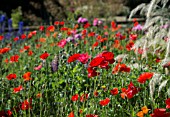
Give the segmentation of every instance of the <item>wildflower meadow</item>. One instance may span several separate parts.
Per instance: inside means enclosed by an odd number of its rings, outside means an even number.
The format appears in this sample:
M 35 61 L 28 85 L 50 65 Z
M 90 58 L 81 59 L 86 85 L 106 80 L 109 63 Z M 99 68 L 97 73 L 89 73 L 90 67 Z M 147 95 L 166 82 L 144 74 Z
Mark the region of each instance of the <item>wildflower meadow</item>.
M 77 19 L 73 18 L 66 20 L 56 21 L 50 25 L 42 25 L 36 30 L 31 31 L 23 28 L 25 22 L 19 22 L 19 31 L 13 31 L 12 20 L 6 18 L 4 14 L 0 16 L 0 103 L 0 117 L 170 117 L 170 43 L 170 23 L 169 19 L 163 20 L 153 20 L 151 11 L 154 11 L 154 7 L 141 5 L 137 9 L 148 7 L 152 10 L 145 10 L 147 14 L 146 21 L 142 23 L 138 22 L 136 18 L 132 18 L 133 22 L 126 27 L 116 23 L 115 21 L 105 22 L 98 18 L 88 19 L 82 16 Z M 157 4 L 152 0 L 150 5 Z M 136 9 L 132 11 L 132 16 L 136 11 Z M 4 30 L 8 26 L 8 33 Z

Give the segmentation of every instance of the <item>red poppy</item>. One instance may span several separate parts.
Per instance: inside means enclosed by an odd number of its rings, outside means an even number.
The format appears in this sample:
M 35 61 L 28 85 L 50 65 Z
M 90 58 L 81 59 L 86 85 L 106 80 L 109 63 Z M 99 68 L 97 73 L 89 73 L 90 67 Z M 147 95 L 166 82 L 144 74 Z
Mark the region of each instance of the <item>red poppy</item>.
M 89 25 L 91 24 L 87 23 L 85 24 L 84 24 L 83 28 L 87 28 L 91 26 Z
M 24 81 L 28 81 L 32 79 L 31 76 L 31 72 L 27 72 L 23 75 Z
M 81 56 L 79 55 L 81 54 L 78 53 L 74 54 L 68 58 L 67 62 L 69 63 L 73 62 L 79 58 Z
M 76 94 L 72 96 L 71 100 L 73 101 L 77 101 L 79 96 L 80 95 Z
M 158 109 L 154 109 L 154 113 L 150 114 L 151 117 L 170 117 L 170 112 L 166 113 L 166 109 L 162 108 L 156 108 Z
M 54 32 L 55 28 L 52 24 L 51 26 L 48 26 L 47 29 L 48 31 L 53 32 Z
M 94 77 L 100 75 L 100 73 L 96 72 L 96 71 L 93 67 L 89 67 L 87 68 L 88 72 L 88 78 Z
M 40 26 L 39 29 L 40 31 L 44 31 L 44 26 Z
M 13 88 L 13 92 L 16 93 L 21 92 L 19 91 L 23 90 L 23 87 L 21 85 L 15 88 Z
M 82 35 L 86 35 L 87 34 L 87 30 L 82 30 L 81 34 L 82 32 Z
M 16 74 L 9 74 L 9 75 L 5 77 L 9 80 L 16 79 L 17 75 L 16 77 Z
M 128 51 L 132 50 L 133 46 L 134 46 L 134 42 L 132 41 L 130 41 L 126 46 L 126 50 Z
M 49 54 L 46 52 L 42 54 L 41 53 L 40 57 L 43 61 L 44 60 L 48 58 Z
M 137 38 L 137 34 L 130 34 L 129 38 L 131 38 L 129 39 L 135 41 Z
M 91 37 L 95 36 L 95 32 L 91 32 L 87 35 L 90 37 Z
M 23 111 L 24 110 L 32 109 L 32 98 L 28 99 L 22 102 L 20 107 Z
M 97 57 L 93 59 L 92 60 L 89 65 L 92 67 L 96 67 L 100 65 L 104 60 L 104 58 L 102 57 Z
M 114 89 L 110 90 L 110 93 L 113 95 L 117 95 L 118 93 L 118 88 L 112 88 Z
M 151 79 L 153 75 L 154 74 L 150 72 L 146 72 L 142 74 L 141 74 L 137 80 L 139 83 L 145 83 L 147 79 L 148 80 Z
M 4 38 L 4 36 L 0 35 L 0 40 L 1 42 Z
M 112 73 L 114 74 L 118 72 L 130 72 L 130 67 L 128 67 L 124 64 L 121 64 L 119 63 L 113 68 Z
M 104 57 L 106 61 L 112 60 L 114 58 L 114 54 L 111 52 L 103 52 L 102 55 L 102 57 Z
M 33 37 L 31 36 L 33 36 L 31 32 L 30 32 L 27 37 L 29 39 Z
M 166 108 L 169 109 L 170 109 L 170 98 L 166 99 L 165 104 L 166 102 Z
M 74 117 L 74 112 L 73 111 L 69 113 L 71 114 L 68 115 L 68 117 Z
M 6 112 L 9 117 L 12 116 L 12 111 L 11 110 L 7 110 L 7 112 Z
M 98 115 L 92 114 L 87 114 L 86 117 L 98 117 Z
M 109 104 L 110 100 L 111 99 L 107 98 L 105 99 L 100 101 L 99 103 L 101 106 L 105 106 Z
M 83 102 L 88 99 L 88 94 L 82 94 L 80 97 L 80 101 Z
M 59 21 L 55 21 L 54 24 L 54 25 L 58 26 L 56 25 L 59 25 L 60 22 Z
M 32 56 L 33 55 L 33 51 L 31 50 L 28 51 L 28 56 Z
M 19 37 L 16 37 L 12 40 L 17 41 L 19 40 Z
M 0 48 L 0 54 L 2 54 L 6 53 L 11 49 L 6 47 L 4 48 Z
M 22 41 L 23 40 L 27 37 L 26 34 L 22 34 L 21 37 Z
M 19 56 L 20 55 L 15 55 L 10 57 L 10 62 L 18 62 Z
M 62 21 L 58 24 L 60 25 L 64 25 L 65 23 L 66 22 Z
M 128 99 L 134 98 L 132 97 L 139 92 L 139 88 L 135 87 L 133 83 L 131 81 L 130 84 L 129 83 L 128 88 L 125 92 Z
M 26 50 L 29 50 L 30 48 L 30 46 L 24 46 L 25 51 Z
M 59 29 L 62 31 L 68 31 L 68 28 L 67 27 L 63 27 Z
M 155 61 L 157 63 L 161 62 L 161 59 L 157 57 Z

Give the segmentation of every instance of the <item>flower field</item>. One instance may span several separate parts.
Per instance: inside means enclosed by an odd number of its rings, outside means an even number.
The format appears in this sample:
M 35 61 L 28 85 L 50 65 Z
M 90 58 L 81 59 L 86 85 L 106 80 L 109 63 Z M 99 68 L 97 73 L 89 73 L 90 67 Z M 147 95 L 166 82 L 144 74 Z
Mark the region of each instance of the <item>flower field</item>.
M 85 18 L 81 17 L 76 21 L 55 21 L 51 26 L 40 26 L 38 30 L 32 31 L 23 31 L 22 28 L 23 24 L 21 22 L 20 25 L 19 32 L 10 32 L 11 29 L 5 33 L 1 29 L 0 39 L 0 95 L 0 117 L 16 117 L 20 116 L 31 117 L 37 116 L 44 117 L 54 116 L 55 117 L 137 117 L 170 117 L 170 84 L 169 82 L 170 76 L 169 72 L 170 68 L 170 61 L 164 61 L 164 58 L 167 54 L 166 48 L 162 49 L 162 43 L 165 44 L 170 42 L 170 37 L 164 36 L 160 40 L 154 47 L 150 46 L 138 46 L 140 42 L 139 39 L 147 33 L 143 29 L 143 25 L 134 19 L 132 24 L 125 28 L 122 27 L 113 21 L 108 23 L 108 24 L 96 18 L 92 22 Z M 169 27 L 164 25 L 159 27 L 168 32 Z M 1 27 L 2 29 L 4 23 L 1 21 Z M 159 48 L 153 53 L 154 48 Z

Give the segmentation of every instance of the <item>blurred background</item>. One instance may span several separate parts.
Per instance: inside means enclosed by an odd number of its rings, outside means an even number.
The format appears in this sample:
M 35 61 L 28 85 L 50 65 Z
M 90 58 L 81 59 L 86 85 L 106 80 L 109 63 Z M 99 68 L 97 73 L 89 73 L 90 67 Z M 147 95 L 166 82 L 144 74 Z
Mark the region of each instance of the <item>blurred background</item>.
M 132 9 L 136 7 L 138 5 L 142 3 L 147 3 L 151 1 L 149 0 L 1 0 L 0 3 L 0 15 L 5 14 L 8 19 L 12 18 L 13 23 L 14 27 L 17 27 L 19 21 L 23 21 L 25 25 L 35 25 L 48 24 L 57 20 L 61 21 L 62 20 L 66 19 L 71 16 L 74 16 L 75 18 L 80 15 L 87 18 L 111 18 L 115 16 L 123 16 L 127 17 Z

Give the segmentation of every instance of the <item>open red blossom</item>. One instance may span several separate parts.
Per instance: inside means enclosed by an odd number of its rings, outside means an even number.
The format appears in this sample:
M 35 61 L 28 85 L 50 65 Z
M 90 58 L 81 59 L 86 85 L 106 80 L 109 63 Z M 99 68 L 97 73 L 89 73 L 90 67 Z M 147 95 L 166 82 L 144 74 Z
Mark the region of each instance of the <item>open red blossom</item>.
M 82 94 L 80 97 L 80 101 L 83 102 L 87 99 L 88 99 L 88 94 Z
M 13 92 L 16 93 L 21 92 L 19 91 L 23 90 L 23 87 L 21 85 L 13 89 Z
M 110 60 L 114 59 L 114 54 L 111 52 L 103 52 L 102 55 L 102 57 L 104 57 L 106 61 L 110 61 Z
M 119 63 L 113 68 L 112 73 L 114 74 L 118 72 L 130 72 L 130 67 L 128 67 L 124 64 L 121 64 Z
M 24 110 L 32 109 L 32 98 L 28 99 L 22 102 L 20 107 L 23 111 Z
M 15 55 L 10 57 L 10 62 L 18 62 L 19 56 L 20 55 Z
M 146 72 L 142 74 L 141 74 L 137 80 L 139 83 L 145 83 L 147 79 L 148 80 L 151 79 L 153 75 L 154 74 L 150 72 Z
M 74 54 L 68 58 L 67 62 L 70 63 L 75 61 L 81 56 L 79 55 L 81 54 L 77 53 L 75 54 Z
M 59 25 L 64 25 L 65 23 L 66 22 L 63 21 L 59 22 Z
M 9 80 L 16 79 L 17 75 L 15 74 L 9 74 L 9 75 L 5 77 Z
M 25 51 L 26 50 L 29 50 L 30 48 L 30 46 L 24 46 Z
M 97 57 L 93 59 L 92 60 L 89 65 L 92 67 L 96 67 L 100 65 L 104 60 L 104 58 L 102 57 Z
M 94 77 L 100 75 L 100 73 L 99 72 L 95 72 L 97 71 L 92 67 L 88 67 L 87 71 L 88 69 L 88 78 Z
M 40 26 L 39 29 L 40 31 L 44 31 L 45 27 L 44 29 L 44 26 Z
M 126 46 L 126 50 L 128 51 L 132 50 L 133 46 L 134 46 L 134 42 L 132 41 L 130 41 Z
M 6 112 L 9 117 L 12 116 L 12 111 L 11 110 L 7 110 L 7 112 Z
M 27 72 L 23 75 L 24 81 L 30 81 L 32 79 L 31 76 L 31 72 Z
M 0 35 L 0 40 L 1 42 L 4 38 L 4 36 Z
M 137 39 L 137 34 L 130 34 L 130 37 L 129 35 L 130 40 L 134 40 L 133 41 Z
M 71 114 L 68 115 L 68 117 L 74 117 L 74 112 L 73 111 L 69 113 Z
M 77 101 L 79 97 L 79 96 L 80 95 L 76 94 L 72 96 L 71 100 L 73 101 Z
M 19 37 L 16 37 L 13 39 L 15 42 L 19 40 Z
M 42 54 L 41 53 L 40 57 L 43 61 L 44 60 L 48 58 L 49 54 L 46 52 Z
M 52 24 L 51 26 L 48 26 L 47 29 L 48 31 L 53 32 L 54 32 L 55 28 Z
M 169 109 L 170 109 L 170 98 L 166 99 L 165 104 L 166 102 L 166 108 Z
M 128 88 L 125 92 L 128 99 L 134 98 L 132 97 L 139 92 L 139 88 L 135 87 L 133 83 L 131 81 L 130 84 L 129 83 Z
M 154 109 L 154 113 L 150 114 L 151 117 L 170 117 L 170 112 L 166 112 L 166 109 L 162 108 L 156 108 L 158 109 Z
M 118 93 L 118 88 L 112 88 L 114 89 L 110 90 L 110 93 L 113 95 L 117 95 Z
M 98 115 L 92 114 L 87 114 L 86 117 L 98 117 Z
M 6 47 L 4 48 L 0 48 L 0 54 L 2 54 L 6 53 L 11 49 Z
M 23 40 L 27 37 L 26 34 L 22 34 L 21 37 L 22 41 Z
M 105 99 L 100 101 L 99 103 L 101 106 L 105 106 L 109 104 L 110 100 L 111 99 L 107 98 Z

